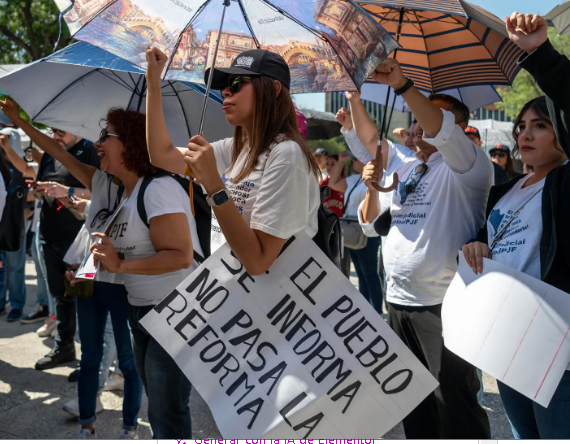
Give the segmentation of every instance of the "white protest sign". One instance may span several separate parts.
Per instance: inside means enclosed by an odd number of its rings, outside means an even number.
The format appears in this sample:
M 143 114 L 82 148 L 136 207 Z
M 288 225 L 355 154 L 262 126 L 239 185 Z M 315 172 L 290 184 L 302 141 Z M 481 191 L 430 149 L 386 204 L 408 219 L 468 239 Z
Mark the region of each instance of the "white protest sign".
M 391 429 L 437 387 L 437 382 L 368 303 L 307 235 L 301 233 L 289 241 L 281 255 L 265 275 L 250 277 L 226 244 L 219 249 L 141 321 L 142 325 L 171 355 L 210 407 L 223 437 L 258 438 L 378 438 Z
M 543 406 L 547 407 L 570 361 L 570 295 L 530 276 L 494 261 L 485 258 L 482 275 L 475 275 L 460 252 L 459 269 L 446 294 L 442 310 L 444 340 L 446 347 L 467 361 Z
M 95 264 L 95 260 L 91 251 L 89 251 L 87 255 L 81 263 L 77 270 L 75 271 L 74 275 L 76 279 L 94 280 L 96 277 L 100 267 L 99 263 Z M 108 217 L 108 218 L 101 230 L 102 233 L 105 233 L 117 216 L 126 200 L 124 197 L 120 202 L 112 215 Z M 94 242 L 100 243 L 102 239 L 98 239 Z

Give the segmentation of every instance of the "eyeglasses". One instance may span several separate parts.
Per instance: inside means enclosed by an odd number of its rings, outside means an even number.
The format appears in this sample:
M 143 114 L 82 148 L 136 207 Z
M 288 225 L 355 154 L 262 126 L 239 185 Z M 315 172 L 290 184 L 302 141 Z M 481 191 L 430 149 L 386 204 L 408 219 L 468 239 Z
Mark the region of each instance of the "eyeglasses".
M 226 83 L 222 86 L 222 91 L 226 89 L 227 88 L 229 88 L 231 93 L 236 94 L 241 88 L 244 79 L 245 80 L 251 80 L 251 77 L 249 76 L 236 75 L 228 79 Z
M 49 132 L 53 135 L 57 135 L 59 137 L 64 137 L 66 133 L 67 132 L 51 127 L 48 128 Z
M 423 163 L 414 168 L 410 174 L 404 185 L 404 190 L 406 193 L 408 195 L 414 192 L 419 183 L 421 179 L 425 174 L 427 172 L 428 168 L 427 164 Z
M 504 152 L 495 152 L 490 155 L 491 158 L 497 157 L 501 158 L 506 156 L 507 154 Z
M 104 143 L 107 138 L 111 136 L 118 137 L 120 137 L 118 135 L 111 133 L 105 128 L 103 128 L 100 133 L 98 141 L 98 143 Z

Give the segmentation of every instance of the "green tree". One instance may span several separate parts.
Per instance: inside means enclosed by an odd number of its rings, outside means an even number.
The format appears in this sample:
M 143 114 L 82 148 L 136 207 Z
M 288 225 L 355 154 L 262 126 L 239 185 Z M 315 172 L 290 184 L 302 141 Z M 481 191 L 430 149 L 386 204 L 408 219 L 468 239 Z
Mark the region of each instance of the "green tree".
M 521 70 L 515 79 L 512 86 L 500 88 L 499 91 L 503 101 L 496 104 L 497 108 L 505 111 L 508 117 L 514 119 L 525 104 L 532 99 L 543 95 L 543 93 L 536 83 L 531 75 L 526 70 Z M 570 36 L 559 36 L 554 28 L 548 28 L 549 38 L 555 48 L 563 54 L 570 56 Z
M 0 64 L 19 63 L 28 63 L 46 56 L 52 53 L 59 36 L 59 10 L 53 0 L 0 0 Z M 61 28 L 61 37 L 57 48 L 61 48 L 69 44 L 70 34 L 65 23 L 62 19 Z

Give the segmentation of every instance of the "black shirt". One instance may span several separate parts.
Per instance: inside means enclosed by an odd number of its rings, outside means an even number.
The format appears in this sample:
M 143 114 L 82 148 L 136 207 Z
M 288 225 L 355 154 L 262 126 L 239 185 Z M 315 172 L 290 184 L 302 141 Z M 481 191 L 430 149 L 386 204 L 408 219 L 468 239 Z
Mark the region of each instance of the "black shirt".
M 57 209 L 60 205 L 56 199 L 51 197 L 45 197 L 40 216 L 40 233 L 47 242 L 64 242 L 73 241 L 81 228 L 84 222 L 77 219 L 67 208 L 63 207 L 58 211 Z M 55 182 L 70 187 L 82 188 L 85 186 L 80 182 L 57 160 L 46 153 L 41 160 L 37 176 L 37 181 L 45 182 L 50 181 Z M 96 150 L 92 143 L 85 140 L 82 140 L 67 151 L 81 162 L 99 168 L 99 158 Z
M 499 185 L 508 182 L 509 180 L 508 176 L 506 172 L 501 166 L 494 162 L 492 162 L 494 169 L 494 185 Z

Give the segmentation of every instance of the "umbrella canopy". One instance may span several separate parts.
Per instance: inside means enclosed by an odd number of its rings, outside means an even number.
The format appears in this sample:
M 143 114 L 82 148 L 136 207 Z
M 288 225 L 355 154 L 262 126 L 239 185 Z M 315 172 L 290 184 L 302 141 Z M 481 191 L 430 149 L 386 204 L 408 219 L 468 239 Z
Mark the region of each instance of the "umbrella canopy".
M 22 65 L 18 64 L 7 64 L 3 65 L 0 65 L 0 77 L 6 74 L 15 70 L 19 69 Z M 5 95 L 7 95 L 7 93 L 1 89 L 0 90 L 0 94 Z M 0 119 L 1 121 L 1 116 L 4 114 L 0 112 Z
M 0 78 L 0 87 L 16 100 L 34 121 L 58 128 L 93 141 L 97 140 L 101 127 L 101 120 L 113 106 L 139 110 L 144 113 L 146 109 L 146 84 L 143 70 L 133 64 L 89 44 L 80 42 L 63 49 L 45 58 L 29 64 Z M 171 81 L 163 81 L 162 87 L 165 118 L 173 143 L 179 146 L 185 146 L 191 136 L 196 134 L 201 110 L 201 102 L 204 96 L 204 86 Z M 218 92 L 209 95 L 216 103 L 209 110 L 205 134 L 214 140 L 232 135 L 232 128 L 226 121 L 221 106 L 222 100 Z
M 397 43 L 378 23 L 349 0 L 246 0 L 221 2 L 223 0 L 56 0 L 71 33 L 75 39 L 91 43 L 144 68 L 146 64 L 146 47 L 158 47 L 170 57 L 163 75 L 164 79 L 203 82 L 205 68 L 212 66 L 218 38 L 220 43 L 215 62 L 215 67 L 229 67 L 241 52 L 256 48 L 266 49 L 280 54 L 289 65 L 292 77 L 291 93 L 309 93 L 331 91 L 355 91 L 387 55 L 397 47 Z M 221 21 L 224 25 L 220 34 L 219 28 Z
M 560 35 L 570 35 L 570 1 L 567 1 L 560 4 L 551 10 L 545 17 L 548 20 L 552 22 Z
M 437 91 L 439 93 L 450 95 L 460 100 L 472 111 L 493 103 L 502 101 L 501 97 L 493 86 L 489 85 L 480 85 L 476 86 L 471 86 L 455 88 L 447 90 Z M 367 82 L 362 85 L 361 96 L 362 100 L 367 100 L 384 105 L 387 92 L 389 86 L 374 82 Z M 395 96 L 393 89 L 390 96 L 397 98 L 393 103 L 393 108 L 401 112 L 410 112 L 409 108 L 401 96 Z M 420 90 L 424 95 L 429 96 L 428 92 Z
M 439 92 L 453 88 L 480 85 L 510 85 L 519 70 L 516 62 L 522 51 L 509 40 L 505 27 L 505 23 L 484 9 L 461 0 L 396 0 L 392 1 L 358 0 L 357 2 L 367 11 L 387 30 L 398 39 L 402 47 L 398 49 L 396 58 L 400 63 L 406 76 L 412 78 L 418 88 L 428 92 Z
M 340 123 L 338 123 L 334 114 L 329 112 L 324 112 L 307 109 L 301 109 L 302 112 L 306 119 L 308 128 L 308 133 L 307 140 L 319 140 L 328 139 L 339 136 L 341 127 Z

